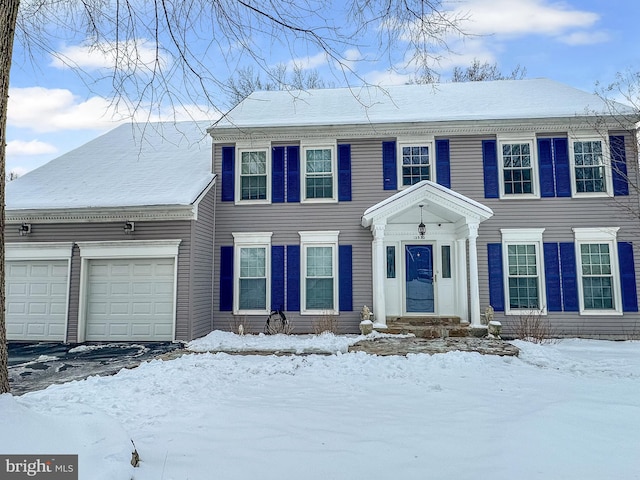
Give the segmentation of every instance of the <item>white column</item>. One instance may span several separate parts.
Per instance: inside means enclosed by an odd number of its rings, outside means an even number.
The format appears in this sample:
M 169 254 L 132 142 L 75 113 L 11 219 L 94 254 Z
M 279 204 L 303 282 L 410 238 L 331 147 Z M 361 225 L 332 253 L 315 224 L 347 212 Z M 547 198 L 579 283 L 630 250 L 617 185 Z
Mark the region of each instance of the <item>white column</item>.
M 384 243 L 385 224 L 376 224 L 371 227 L 374 236 L 373 245 L 373 309 L 374 323 L 376 328 L 386 328 L 385 290 L 386 264 L 386 259 Z
M 468 224 L 468 228 L 469 232 L 468 236 L 469 244 L 469 274 L 471 321 L 472 326 L 481 326 L 480 313 L 479 288 L 477 252 L 477 241 L 479 224 Z
M 457 314 L 460 318 L 462 322 L 469 322 L 468 307 L 468 294 L 467 271 L 466 238 L 457 238 L 456 243 L 456 306 Z

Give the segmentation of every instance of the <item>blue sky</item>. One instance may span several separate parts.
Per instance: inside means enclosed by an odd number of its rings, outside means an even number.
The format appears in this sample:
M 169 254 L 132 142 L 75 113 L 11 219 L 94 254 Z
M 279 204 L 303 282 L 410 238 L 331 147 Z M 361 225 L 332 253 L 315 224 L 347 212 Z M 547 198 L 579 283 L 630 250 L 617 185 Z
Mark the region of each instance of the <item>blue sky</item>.
M 597 82 L 607 84 L 613 81 L 617 72 L 640 69 L 640 52 L 638 36 L 640 13 L 640 2 L 632 0 L 452 0 L 445 6 L 448 10 L 465 15 L 468 19 L 461 26 L 470 35 L 465 38 L 449 37 L 448 42 L 454 53 L 444 53 L 439 63 L 434 66 L 444 82 L 454 66 L 468 66 L 474 59 L 496 63 L 505 74 L 518 65 L 526 68 L 528 78 L 547 77 L 586 91 L 595 91 Z M 88 76 L 81 77 L 55 59 L 51 54 L 35 52 L 35 57 L 29 57 L 20 43 L 16 44 L 11 76 L 7 137 L 7 170 L 23 174 L 115 127 L 123 118 L 114 118 L 110 90 L 104 81 L 93 81 L 101 76 L 109 65 L 109 59 L 83 47 L 83 38 L 67 39 L 56 45 L 49 45 L 52 50 L 66 55 L 83 68 Z M 393 70 L 384 56 L 375 55 L 376 45 L 366 38 L 358 39 L 358 48 L 350 47 L 344 51 L 345 57 L 354 59 L 353 67 L 361 78 L 371 83 L 385 85 L 406 83 L 412 76 L 411 66 L 394 64 Z M 290 49 L 272 47 L 266 62 L 271 65 L 284 63 L 317 70 L 326 81 L 341 87 L 343 80 L 320 51 L 305 50 L 305 56 L 292 55 Z M 138 112 L 143 118 L 214 119 L 216 114 L 199 98 L 194 105 L 184 105 L 174 117 L 165 104 L 156 112 Z M 224 62 L 220 62 L 220 76 L 223 81 L 234 73 Z M 152 51 L 152 45 L 142 45 L 140 52 Z

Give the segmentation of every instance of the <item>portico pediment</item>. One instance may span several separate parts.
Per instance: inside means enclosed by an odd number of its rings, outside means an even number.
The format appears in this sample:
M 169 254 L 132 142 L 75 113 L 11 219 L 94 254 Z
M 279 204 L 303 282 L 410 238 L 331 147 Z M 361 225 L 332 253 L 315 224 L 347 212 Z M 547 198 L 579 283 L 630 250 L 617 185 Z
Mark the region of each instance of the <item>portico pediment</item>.
M 377 224 L 410 223 L 417 222 L 420 218 L 420 210 L 419 205 L 423 205 L 423 219 L 425 223 L 439 223 L 478 224 L 493 216 L 493 211 L 488 207 L 454 191 L 431 181 L 425 180 L 397 193 L 369 208 L 364 212 L 361 223 L 363 227 L 371 227 Z

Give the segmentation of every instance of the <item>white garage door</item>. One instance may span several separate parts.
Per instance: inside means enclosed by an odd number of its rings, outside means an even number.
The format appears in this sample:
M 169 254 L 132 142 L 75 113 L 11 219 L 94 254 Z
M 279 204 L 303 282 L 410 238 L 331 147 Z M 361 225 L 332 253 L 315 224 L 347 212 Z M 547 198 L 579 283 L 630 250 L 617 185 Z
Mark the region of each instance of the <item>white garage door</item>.
M 145 259 L 136 260 L 118 260 L 114 259 L 102 260 L 88 260 L 87 264 L 86 341 L 173 341 L 174 305 L 174 259 Z
M 8 340 L 31 341 L 65 341 L 68 297 L 68 260 L 26 260 L 24 261 L 6 261 L 6 318 L 7 336 Z

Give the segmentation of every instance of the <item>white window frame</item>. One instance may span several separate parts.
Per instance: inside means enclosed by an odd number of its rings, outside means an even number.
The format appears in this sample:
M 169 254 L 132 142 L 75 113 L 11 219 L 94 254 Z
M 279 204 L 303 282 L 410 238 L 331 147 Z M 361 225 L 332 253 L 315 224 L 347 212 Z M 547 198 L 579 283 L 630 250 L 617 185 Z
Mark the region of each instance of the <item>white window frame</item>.
M 410 187 L 411 185 L 403 185 L 402 156 L 402 151 L 403 147 L 429 147 L 429 156 L 430 162 L 429 166 L 430 170 L 430 181 L 435 183 L 437 181 L 436 174 L 436 164 L 435 137 L 431 136 L 427 136 L 423 137 L 409 137 L 405 138 L 399 137 L 396 142 L 397 174 L 399 191 Z
M 620 227 L 602 227 L 600 228 L 573 228 L 575 240 L 576 264 L 577 273 L 580 311 L 580 315 L 623 315 L 622 304 L 621 284 L 619 267 L 617 243 L 617 233 Z M 584 244 L 608 244 L 610 253 L 613 302 L 613 308 L 597 310 L 591 309 L 585 309 L 583 285 L 582 264 L 581 251 L 580 246 Z
M 337 143 L 334 139 L 315 143 L 304 143 L 300 145 L 301 155 L 301 173 L 300 177 L 301 185 L 301 203 L 337 203 L 338 195 L 337 147 Z M 307 193 L 306 178 L 307 180 L 306 163 L 308 150 L 330 150 L 331 154 L 332 194 L 332 198 L 308 198 Z
M 301 271 L 300 280 L 301 302 L 301 315 L 337 315 L 339 312 L 339 298 L 338 255 L 338 243 L 339 231 L 309 231 L 305 232 L 298 232 L 300 237 L 301 247 Z M 314 309 L 306 309 L 306 290 L 307 256 L 307 249 L 310 247 L 332 247 L 333 291 L 333 309 L 324 309 L 320 310 Z
M 601 135 L 596 132 L 573 135 L 569 135 L 569 151 L 572 197 L 584 197 L 588 198 L 599 197 L 609 197 L 613 196 L 613 183 L 611 166 L 610 147 L 608 139 L 605 135 Z M 602 145 L 603 164 L 604 170 L 605 192 L 578 192 L 577 187 L 574 145 L 577 142 L 593 142 L 598 140 Z
M 539 170 L 537 150 L 537 142 L 534 134 L 521 135 L 521 134 L 516 136 L 506 135 L 498 135 L 497 140 L 499 179 L 499 190 L 501 199 L 525 199 L 540 198 Z M 532 193 L 510 194 L 505 194 L 504 175 L 503 145 L 508 144 L 526 144 L 530 145 L 532 185 Z
M 271 293 L 271 242 L 272 232 L 241 232 L 237 233 L 232 233 L 234 240 L 234 256 L 233 301 L 233 315 L 264 315 L 270 313 Z M 266 289 L 265 296 L 265 308 L 261 309 L 241 310 L 239 306 L 240 296 L 240 267 L 241 257 L 240 253 L 242 248 L 265 248 Z
M 235 187 L 235 204 L 249 205 L 252 204 L 270 204 L 272 196 L 272 149 L 270 143 L 240 143 L 236 144 L 235 173 L 234 177 Z M 242 199 L 241 184 L 242 170 L 242 154 L 248 152 L 266 152 L 266 199 Z
M 532 228 L 530 229 L 501 229 L 502 241 L 503 271 L 503 277 L 505 296 L 505 315 L 531 315 L 536 314 L 543 315 L 547 315 L 546 283 L 544 267 L 543 236 L 544 228 Z M 509 272 L 508 245 L 535 245 L 536 253 L 536 262 L 538 283 L 539 301 L 539 309 L 513 309 L 510 307 L 509 286 Z

